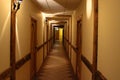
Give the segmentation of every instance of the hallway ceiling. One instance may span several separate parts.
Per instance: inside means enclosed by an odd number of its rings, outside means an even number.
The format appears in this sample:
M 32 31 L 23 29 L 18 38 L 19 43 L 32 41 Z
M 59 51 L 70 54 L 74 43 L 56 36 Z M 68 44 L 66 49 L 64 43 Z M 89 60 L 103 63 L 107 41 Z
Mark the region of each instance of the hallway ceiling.
M 31 0 L 34 1 L 35 4 L 40 8 L 42 12 L 49 13 L 54 13 L 67 14 L 67 15 L 72 13 L 72 11 L 76 9 L 79 5 L 81 1 L 82 0 Z

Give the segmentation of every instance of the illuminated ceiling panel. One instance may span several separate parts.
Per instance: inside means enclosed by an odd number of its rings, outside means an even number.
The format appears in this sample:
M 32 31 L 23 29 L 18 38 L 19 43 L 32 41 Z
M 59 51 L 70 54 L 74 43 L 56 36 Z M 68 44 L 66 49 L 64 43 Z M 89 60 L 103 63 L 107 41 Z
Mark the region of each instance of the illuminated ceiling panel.
M 82 0 L 33 0 L 39 7 L 41 10 L 42 11 L 48 13 L 55 13 L 64 12 L 68 12 L 69 13 L 70 12 L 71 14 L 71 10 L 72 11 L 78 7 L 81 1 Z

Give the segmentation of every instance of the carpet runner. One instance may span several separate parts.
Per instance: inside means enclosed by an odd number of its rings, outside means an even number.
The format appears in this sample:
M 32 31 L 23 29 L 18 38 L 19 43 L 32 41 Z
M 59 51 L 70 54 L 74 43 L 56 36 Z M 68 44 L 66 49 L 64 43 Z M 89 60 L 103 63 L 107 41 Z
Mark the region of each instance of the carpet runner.
M 44 64 L 40 70 L 40 71 L 37 75 L 37 80 L 75 80 L 73 70 L 70 62 L 69 61 L 69 60 L 62 45 L 62 43 L 61 43 L 58 41 L 57 41 L 54 46 L 53 48 L 47 57 L 47 58 L 43 64 Z

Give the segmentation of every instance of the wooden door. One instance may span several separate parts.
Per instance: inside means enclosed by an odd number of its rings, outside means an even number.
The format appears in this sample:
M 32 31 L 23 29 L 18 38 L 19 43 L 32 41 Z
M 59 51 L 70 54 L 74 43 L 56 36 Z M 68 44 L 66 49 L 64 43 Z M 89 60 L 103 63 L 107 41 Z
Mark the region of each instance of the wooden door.
M 59 40 L 59 29 L 57 30 L 55 30 L 55 40 Z
M 77 20 L 77 49 L 78 53 L 77 51 L 76 63 L 76 67 L 77 79 L 80 80 L 81 74 L 81 61 L 82 47 L 82 20 L 81 18 L 78 22 Z
M 55 26 L 53 29 L 53 39 L 54 37 L 53 42 L 54 44 L 55 42 Z
M 31 80 L 33 80 L 36 75 L 36 49 L 37 35 L 37 21 L 36 20 L 32 18 L 31 21 Z

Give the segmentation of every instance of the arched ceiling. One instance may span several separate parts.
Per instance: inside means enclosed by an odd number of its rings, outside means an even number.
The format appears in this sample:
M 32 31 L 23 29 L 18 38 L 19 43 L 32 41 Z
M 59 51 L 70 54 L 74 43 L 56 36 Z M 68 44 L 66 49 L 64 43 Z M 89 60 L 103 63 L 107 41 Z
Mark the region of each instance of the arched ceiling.
M 35 4 L 39 7 L 42 12 L 49 13 L 56 13 L 67 14 L 67 13 L 71 14 L 73 10 L 75 10 L 79 5 L 81 1 L 82 0 L 31 0 L 34 1 Z

